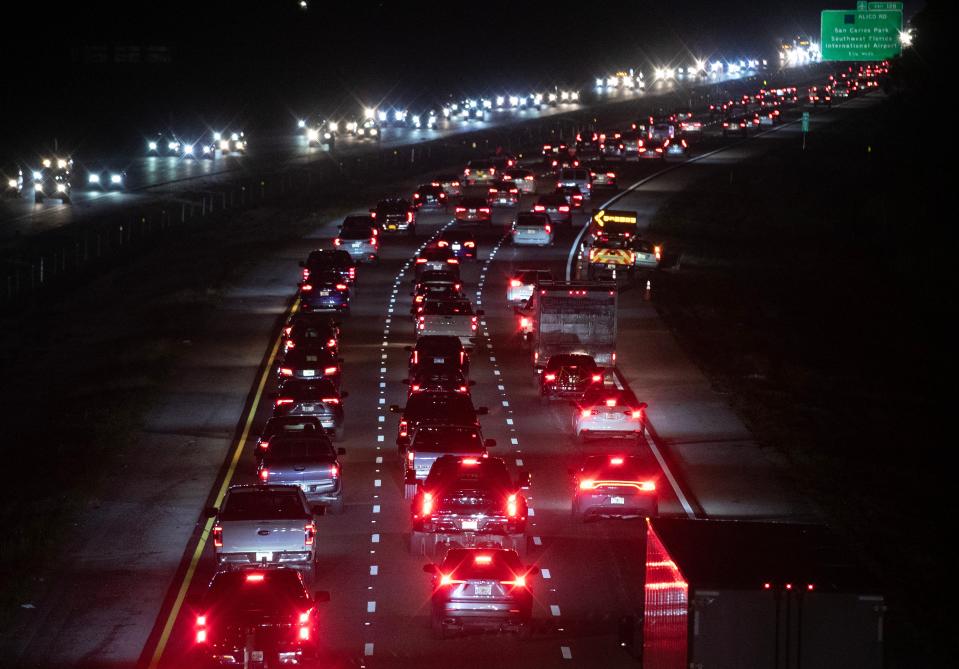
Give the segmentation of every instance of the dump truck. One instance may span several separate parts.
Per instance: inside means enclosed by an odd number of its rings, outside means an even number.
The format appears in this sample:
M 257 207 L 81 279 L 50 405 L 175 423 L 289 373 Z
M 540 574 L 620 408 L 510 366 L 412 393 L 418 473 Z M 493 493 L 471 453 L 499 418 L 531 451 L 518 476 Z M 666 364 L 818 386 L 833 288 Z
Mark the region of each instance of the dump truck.
M 566 353 L 590 355 L 599 366 L 609 367 L 615 365 L 617 326 L 617 291 L 614 283 L 571 281 L 543 281 L 537 285 L 525 307 L 516 312 L 530 345 L 532 362 L 537 373 L 542 371 L 551 355 Z

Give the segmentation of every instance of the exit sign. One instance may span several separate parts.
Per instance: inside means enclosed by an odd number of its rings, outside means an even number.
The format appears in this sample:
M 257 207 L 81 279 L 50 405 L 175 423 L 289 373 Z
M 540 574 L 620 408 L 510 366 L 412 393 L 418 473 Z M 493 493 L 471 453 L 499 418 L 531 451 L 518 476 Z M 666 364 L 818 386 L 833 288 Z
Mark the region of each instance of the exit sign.
M 821 14 L 821 52 L 823 61 L 879 61 L 900 55 L 901 47 L 899 36 L 902 26 L 902 11 L 896 10 L 882 11 L 862 10 L 824 10 Z

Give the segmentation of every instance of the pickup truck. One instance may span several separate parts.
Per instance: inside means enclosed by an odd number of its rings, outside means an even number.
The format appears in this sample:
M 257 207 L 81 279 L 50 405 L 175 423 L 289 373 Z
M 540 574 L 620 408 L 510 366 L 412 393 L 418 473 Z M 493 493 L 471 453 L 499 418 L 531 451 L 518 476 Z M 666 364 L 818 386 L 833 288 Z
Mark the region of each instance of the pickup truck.
M 341 513 L 343 509 L 342 467 L 338 459 L 338 455 L 345 455 L 345 448 L 335 448 L 321 429 L 302 435 L 283 435 L 275 437 L 263 454 L 257 470 L 258 479 L 264 483 L 291 485 L 299 486 L 311 505 L 321 505 L 331 513 Z
M 416 337 L 436 335 L 458 337 L 464 346 L 468 346 L 472 344 L 476 336 L 478 328 L 478 317 L 485 315 L 482 310 L 474 311 L 468 299 L 454 299 L 452 300 L 426 300 L 423 304 L 423 309 L 417 318 L 416 325 Z
M 521 491 L 530 485 L 529 473 L 521 472 L 514 483 L 503 458 L 454 455 L 445 455 L 434 462 L 425 481 L 419 485 L 411 506 L 410 550 L 412 554 L 433 557 L 446 548 L 480 548 L 496 546 L 515 550 L 522 559 L 527 553 L 526 529 L 528 514 L 527 502 Z
M 215 518 L 212 534 L 217 571 L 230 571 L 236 568 L 261 566 L 274 567 L 290 567 L 302 572 L 309 579 L 313 578 L 316 553 L 315 539 L 316 527 L 313 514 L 301 489 L 291 485 L 234 485 L 229 488 L 221 506 L 206 509 L 206 516 Z

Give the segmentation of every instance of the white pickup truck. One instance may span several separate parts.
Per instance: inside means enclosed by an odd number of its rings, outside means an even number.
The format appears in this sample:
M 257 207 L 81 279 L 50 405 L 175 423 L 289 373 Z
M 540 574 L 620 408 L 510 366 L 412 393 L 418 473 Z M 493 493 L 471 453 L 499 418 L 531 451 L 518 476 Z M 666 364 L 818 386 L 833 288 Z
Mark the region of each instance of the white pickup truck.
M 207 510 L 207 516 L 216 518 L 212 533 L 217 571 L 228 571 L 232 569 L 253 566 L 288 567 L 302 571 L 306 578 L 312 578 L 315 560 L 315 547 L 316 528 L 312 511 L 301 489 L 292 485 L 235 485 L 230 487 L 220 508 L 212 507 Z
M 456 336 L 464 346 L 471 346 L 474 342 L 478 328 L 478 317 L 485 314 L 481 309 L 474 312 L 469 299 L 447 299 L 443 300 L 428 300 L 423 303 L 423 310 L 419 314 L 415 323 L 417 337 L 433 335 Z

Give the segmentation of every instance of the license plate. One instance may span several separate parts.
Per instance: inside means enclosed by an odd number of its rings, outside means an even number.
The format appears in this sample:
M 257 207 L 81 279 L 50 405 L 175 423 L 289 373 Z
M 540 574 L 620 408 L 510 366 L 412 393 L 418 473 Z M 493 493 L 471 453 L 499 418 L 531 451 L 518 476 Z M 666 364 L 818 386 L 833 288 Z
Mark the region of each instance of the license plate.
M 488 584 L 485 585 L 479 584 L 475 586 L 475 594 L 479 596 L 490 596 L 492 593 L 492 585 Z
M 316 408 L 316 404 L 304 404 L 302 405 L 301 406 L 301 410 L 305 412 L 314 412 Z
M 619 413 L 615 412 L 604 412 L 603 417 L 607 420 L 618 420 L 624 417 L 624 414 Z
M 250 652 L 250 658 L 252 662 L 263 662 L 264 658 L 264 651 L 254 650 Z
M 463 520 L 462 523 L 462 529 L 465 530 L 474 530 L 474 531 L 478 529 L 478 520 Z
M 454 251 L 457 251 L 461 249 L 461 245 L 459 244 L 454 244 L 453 243 L 452 248 Z
M 620 505 L 624 505 L 625 503 L 625 498 L 620 496 L 615 496 L 610 498 L 610 503 L 613 504 Z
M 445 363 L 445 357 L 434 357 L 433 360 L 433 364 L 440 365 L 446 364 Z
M 273 552 L 256 552 L 255 554 L 257 562 L 267 561 L 268 562 L 273 562 Z
M 329 290 L 321 290 L 320 292 L 319 290 L 319 295 L 323 297 L 326 297 L 331 295 L 331 291 Z
M 303 370 L 302 372 L 303 376 L 309 377 L 313 377 L 315 374 L 315 370 Z
M 353 242 L 352 245 L 353 248 L 359 248 L 361 245 L 361 243 L 359 242 Z
M 397 225 L 395 224 L 389 224 L 387 227 L 388 230 L 395 230 L 397 229 Z
M 608 264 L 607 263 L 606 268 L 612 270 L 616 269 L 617 266 L 614 264 Z

